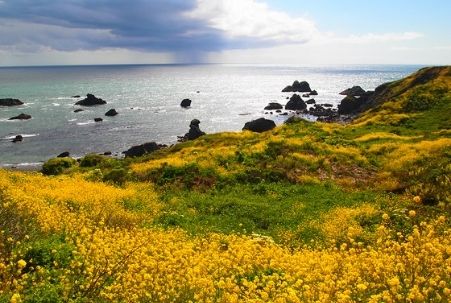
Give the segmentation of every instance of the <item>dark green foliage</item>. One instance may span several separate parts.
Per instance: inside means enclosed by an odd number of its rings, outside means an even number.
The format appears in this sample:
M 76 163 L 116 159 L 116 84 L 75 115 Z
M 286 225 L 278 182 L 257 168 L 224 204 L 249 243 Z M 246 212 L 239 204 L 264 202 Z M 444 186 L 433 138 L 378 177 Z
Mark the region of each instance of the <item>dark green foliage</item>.
M 130 179 L 130 175 L 127 169 L 123 168 L 114 168 L 104 173 L 103 177 L 103 181 L 105 182 L 109 182 L 113 183 L 117 185 L 123 185 L 124 183 Z
M 31 288 L 26 291 L 26 296 L 23 302 L 26 303 L 62 303 L 66 301 L 63 298 L 63 291 L 60 286 L 48 283 L 41 286 Z
M 58 175 L 64 172 L 68 169 L 72 167 L 77 163 L 74 159 L 67 157 L 63 157 L 65 158 L 53 158 L 44 163 L 42 169 L 42 173 L 46 175 Z
M 80 163 L 80 167 L 95 167 L 106 162 L 108 160 L 106 156 L 95 154 L 89 154 L 87 155 L 81 159 Z
M 151 171 L 148 176 L 148 178 L 155 182 L 158 185 L 177 185 L 187 189 L 198 188 L 209 188 L 215 185 L 219 177 L 213 169 L 209 168 L 200 168 L 197 164 L 193 163 L 180 167 L 176 167 L 169 165 L 162 165 L 159 169 Z

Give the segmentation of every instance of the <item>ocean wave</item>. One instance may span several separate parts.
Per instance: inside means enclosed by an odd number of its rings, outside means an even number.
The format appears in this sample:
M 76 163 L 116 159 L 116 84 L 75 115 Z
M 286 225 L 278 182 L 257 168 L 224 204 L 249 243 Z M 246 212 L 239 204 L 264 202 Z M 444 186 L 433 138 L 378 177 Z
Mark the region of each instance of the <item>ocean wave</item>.
M 77 125 L 82 126 L 91 124 L 95 124 L 97 122 L 93 121 L 88 121 L 86 122 L 80 122 L 76 123 Z

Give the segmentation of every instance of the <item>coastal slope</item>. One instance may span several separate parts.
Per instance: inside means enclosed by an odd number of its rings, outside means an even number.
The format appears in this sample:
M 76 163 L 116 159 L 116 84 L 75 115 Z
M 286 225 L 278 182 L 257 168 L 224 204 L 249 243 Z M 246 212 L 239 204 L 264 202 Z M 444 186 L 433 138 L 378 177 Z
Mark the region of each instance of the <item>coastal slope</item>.
M 211 134 L 139 157 L 120 160 L 98 155 L 87 155 L 78 162 L 68 158 L 52 159 L 46 163 L 45 174 L 0 171 L 0 302 L 358 302 L 448 302 L 451 298 L 449 271 L 451 264 L 450 215 L 451 132 L 450 128 L 451 90 L 451 67 L 424 68 L 405 79 L 379 86 L 360 114 L 349 124 L 311 122 L 292 117 L 283 125 L 263 133 L 243 132 Z

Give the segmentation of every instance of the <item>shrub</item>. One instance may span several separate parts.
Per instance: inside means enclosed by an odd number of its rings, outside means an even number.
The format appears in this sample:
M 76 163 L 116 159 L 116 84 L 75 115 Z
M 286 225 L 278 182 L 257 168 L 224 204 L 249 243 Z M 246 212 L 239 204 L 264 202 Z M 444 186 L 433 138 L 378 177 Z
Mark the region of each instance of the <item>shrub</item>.
M 58 175 L 62 173 L 76 164 L 76 160 L 73 159 L 68 157 L 63 157 L 65 158 L 53 158 L 44 163 L 43 167 L 42 168 L 42 173 L 45 175 Z
M 114 168 L 108 172 L 104 174 L 103 181 L 107 182 L 111 182 L 118 185 L 123 185 L 128 179 L 129 181 L 130 176 L 127 170 L 123 168 Z
M 80 167 L 94 167 L 107 161 L 107 158 L 104 156 L 96 154 L 89 154 L 87 155 L 81 159 L 80 163 Z

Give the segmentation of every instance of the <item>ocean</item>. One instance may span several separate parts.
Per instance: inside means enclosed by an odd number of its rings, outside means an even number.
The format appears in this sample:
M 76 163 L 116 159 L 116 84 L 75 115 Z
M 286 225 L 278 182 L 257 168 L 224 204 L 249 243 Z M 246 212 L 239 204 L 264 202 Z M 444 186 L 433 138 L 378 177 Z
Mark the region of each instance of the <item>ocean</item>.
M 319 95 L 314 97 L 318 104 L 330 103 L 336 107 L 343 97 L 338 93 L 357 84 L 370 91 L 382 83 L 399 79 L 417 70 L 422 66 L 400 65 L 356 65 L 303 67 L 298 66 L 256 65 L 114 65 L 108 66 L 4 67 L 0 69 L 0 98 L 17 98 L 26 103 L 21 107 L 0 107 L 0 167 L 36 165 L 65 151 L 69 151 L 73 157 L 80 157 L 88 153 L 101 153 L 109 151 L 118 156 L 130 146 L 152 141 L 165 144 L 171 144 L 188 131 L 190 121 L 195 118 L 201 120 L 200 129 L 208 133 L 241 130 L 245 122 L 261 117 L 272 119 L 278 124 L 282 123 L 288 116 L 265 114 L 264 108 L 270 101 L 285 104 L 291 93 L 281 93 L 282 89 L 296 80 L 309 82 L 311 88 L 317 90 Z M 74 113 L 78 107 L 73 104 L 82 98 L 72 98 L 75 94 L 84 97 L 88 92 L 105 100 L 108 104 L 92 107 L 84 107 L 82 112 Z M 23 112 L 31 115 L 33 119 L 21 121 L 9 121 L 8 119 Z M 180 102 L 186 98 L 193 100 L 191 107 L 186 109 L 180 107 Z M 120 114 L 114 117 L 104 117 L 105 112 L 114 107 Z M 20 134 L 25 138 L 19 143 L 12 143 L 11 139 Z M 96 117 L 104 118 L 104 122 L 94 123 Z

